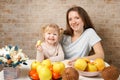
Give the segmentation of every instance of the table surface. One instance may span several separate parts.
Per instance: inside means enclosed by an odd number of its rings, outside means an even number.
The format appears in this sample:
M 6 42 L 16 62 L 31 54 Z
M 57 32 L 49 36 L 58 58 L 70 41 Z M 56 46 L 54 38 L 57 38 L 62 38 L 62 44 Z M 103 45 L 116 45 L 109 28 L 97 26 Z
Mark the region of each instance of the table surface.
M 30 67 L 31 63 L 35 60 L 29 60 L 27 61 L 28 65 L 21 65 L 20 72 L 20 74 L 18 78 L 16 79 L 13 80 L 31 80 L 28 75 L 29 70 L 30 72 Z M 99 76 L 100 77 L 90 77 L 92 78 L 89 77 L 79 76 L 80 79 L 78 80 L 105 80 L 103 79 Z M 0 73 L 0 80 L 4 80 L 3 69 Z M 118 80 L 120 80 L 120 75 L 119 78 Z

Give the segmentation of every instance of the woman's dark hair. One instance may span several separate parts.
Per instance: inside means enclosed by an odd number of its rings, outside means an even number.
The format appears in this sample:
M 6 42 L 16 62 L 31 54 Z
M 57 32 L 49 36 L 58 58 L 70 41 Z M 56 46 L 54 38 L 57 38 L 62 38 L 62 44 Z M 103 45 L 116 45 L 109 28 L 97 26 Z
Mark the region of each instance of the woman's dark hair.
M 66 16 L 66 23 L 67 21 L 66 26 L 66 31 L 65 29 L 64 34 L 73 36 L 73 31 L 70 26 L 69 23 L 69 19 L 68 18 L 69 12 L 74 11 L 76 11 L 81 18 L 82 18 L 84 25 L 84 30 L 88 29 L 89 28 L 93 28 L 94 30 L 94 26 L 90 19 L 89 15 L 87 13 L 83 8 L 78 6 L 75 6 L 71 8 L 67 11 Z

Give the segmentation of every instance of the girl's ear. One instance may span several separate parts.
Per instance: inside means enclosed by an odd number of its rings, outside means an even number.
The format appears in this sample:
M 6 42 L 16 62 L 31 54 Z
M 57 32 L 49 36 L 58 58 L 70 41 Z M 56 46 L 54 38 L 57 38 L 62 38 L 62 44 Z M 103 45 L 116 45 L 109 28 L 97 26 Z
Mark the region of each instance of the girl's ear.
M 60 36 L 63 35 L 64 29 L 62 28 L 58 29 L 60 30 Z
M 41 26 L 39 32 L 40 30 L 39 34 L 39 37 L 41 41 L 44 41 L 44 34 L 45 26 L 41 25 L 43 26 Z

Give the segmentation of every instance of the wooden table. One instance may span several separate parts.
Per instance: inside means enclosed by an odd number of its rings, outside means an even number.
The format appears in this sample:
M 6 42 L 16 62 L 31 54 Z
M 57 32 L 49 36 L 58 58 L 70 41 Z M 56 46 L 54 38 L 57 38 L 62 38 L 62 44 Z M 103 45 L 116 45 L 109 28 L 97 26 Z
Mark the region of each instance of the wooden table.
M 28 65 L 21 65 L 20 72 L 20 74 L 18 78 L 16 79 L 13 80 L 31 80 L 28 75 L 29 70 L 30 72 L 30 67 L 31 63 L 35 60 L 29 60 L 27 61 Z M 88 78 L 90 77 L 79 76 L 79 80 L 104 80 L 100 77 L 96 77 Z M 3 69 L 0 73 L 0 80 L 4 80 Z M 67 63 L 63 61 L 65 64 Z M 117 80 L 120 80 L 120 76 L 119 79 Z

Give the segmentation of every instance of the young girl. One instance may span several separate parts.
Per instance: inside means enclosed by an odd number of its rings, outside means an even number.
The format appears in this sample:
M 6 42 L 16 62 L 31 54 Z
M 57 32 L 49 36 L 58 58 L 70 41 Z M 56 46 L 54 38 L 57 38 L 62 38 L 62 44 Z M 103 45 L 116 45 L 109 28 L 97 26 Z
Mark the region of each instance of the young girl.
M 59 42 L 60 36 L 60 30 L 58 25 L 54 24 L 50 24 L 46 25 L 46 26 L 42 28 L 43 32 L 43 39 L 44 39 L 42 43 L 40 45 L 36 45 L 37 49 L 37 53 L 36 58 L 38 61 L 41 61 L 45 59 L 50 59 L 52 61 L 60 61 L 64 60 L 64 54 L 61 46 Z

